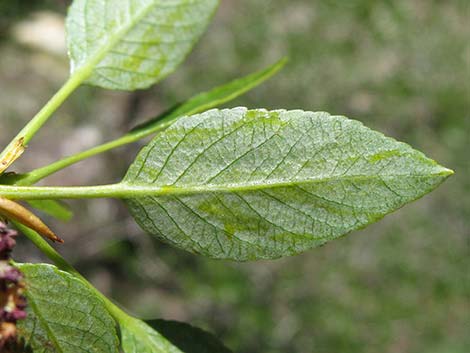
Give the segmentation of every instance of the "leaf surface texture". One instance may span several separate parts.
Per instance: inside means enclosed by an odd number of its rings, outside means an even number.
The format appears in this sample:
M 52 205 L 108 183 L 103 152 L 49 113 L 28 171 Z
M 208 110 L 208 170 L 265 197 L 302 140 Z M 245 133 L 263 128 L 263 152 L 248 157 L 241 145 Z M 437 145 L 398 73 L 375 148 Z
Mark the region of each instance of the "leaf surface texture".
M 75 0 L 71 5 L 67 19 L 68 44 L 73 73 L 78 70 L 92 71 L 87 83 L 111 89 L 133 90 L 147 87 L 157 82 L 173 71 L 183 60 L 203 33 L 218 4 L 218 0 L 124 0 L 120 1 L 102 0 Z
M 95 296 L 87 286 L 77 278 L 50 265 L 42 264 L 23 264 L 18 267 L 24 273 L 27 287 L 26 293 L 28 301 L 28 315 L 26 319 L 18 322 L 20 336 L 30 345 L 34 353 L 118 353 L 119 343 L 115 327 L 115 323 L 107 311 L 100 299 Z
M 142 150 L 123 181 L 123 188 L 148 190 L 147 195 L 127 196 L 131 213 L 144 230 L 180 248 L 211 257 L 240 260 L 267 259 L 296 254 L 334 239 L 374 222 L 393 211 L 433 190 L 452 173 L 409 146 L 369 129 L 357 121 L 321 112 L 248 110 L 244 107 L 225 110 L 215 110 L 179 120 L 159 135 Z

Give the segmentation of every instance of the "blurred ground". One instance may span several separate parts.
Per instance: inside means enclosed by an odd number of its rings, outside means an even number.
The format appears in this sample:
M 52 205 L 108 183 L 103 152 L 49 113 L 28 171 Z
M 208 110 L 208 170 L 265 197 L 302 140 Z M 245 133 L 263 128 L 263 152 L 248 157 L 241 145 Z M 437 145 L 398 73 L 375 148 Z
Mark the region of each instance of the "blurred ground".
M 470 351 L 470 94 L 470 3 L 466 0 L 325 1 L 303 0 L 223 0 L 214 24 L 180 71 L 149 91 L 133 93 L 112 92 L 90 87 L 81 87 L 33 142 L 17 168 L 23 172 L 97 143 L 117 137 L 142 118 L 148 117 L 195 93 L 260 68 L 287 54 L 291 60 L 287 68 L 270 82 L 227 106 L 245 105 L 254 108 L 299 108 L 347 115 L 415 147 L 457 172 L 455 176 L 433 193 L 364 230 L 297 257 L 280 260 L 240 264 L 208 260 L 175 250 L 142 234 L 119 202 L 100 200 L 70 203 L 77 215 L 67 226 L 50 221 L 67 242 L 60 250 L 101 289 L 135 313 L 148 318 L 159 317 L 187 321 L 216 333 L 237 352 L 250 353 L 410 352 L 461 353 Z M 64 50 L 56 45 L 62 39 L 54 37 L 61 22 L 51 15 L 64 13 L 68 1 L 0 1 L 0 144 L 5 144 L 67 78 L 68 66 Z M 87 161 L 47 179 L 48 184 L 93 184 L 119 180 L 140 146 L 133 146 Z M 27 29 L 39 16 L 48 47 L 39 50 Z M 16 255 L 18 260 L 37 261 L 41 255 L 25 240 Z M 41 38 L 39 27 L 30 27 L 30 32 Z

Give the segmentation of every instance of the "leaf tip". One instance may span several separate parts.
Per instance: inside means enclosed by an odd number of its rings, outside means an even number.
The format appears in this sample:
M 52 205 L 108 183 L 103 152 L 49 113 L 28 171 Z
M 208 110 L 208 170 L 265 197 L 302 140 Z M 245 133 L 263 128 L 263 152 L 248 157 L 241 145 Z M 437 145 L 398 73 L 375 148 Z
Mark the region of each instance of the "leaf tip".
M 47 225 L 43 224 L 43 225 L 39 227 L 36 227 L 32 230 L 34 230 L 40 234 L 42 236 L 50 240 L 55 243 L 58 243 L 63 244 L 64 242 L 64 240 L 55 234 Z
M 272 71 L 272 75 L 273 75 L 283 69 L 289 61 L 291 59 L 287 56 L 284 56 L 273 64 L 266 70 L 270 71 L 268 70 Z
M 52 239 L 54 242 L 62 244 L 64 243 L 64 240 L 56 235 L 54 239 Z
M 290 60 L 290 57 L 286 55 L 286 56 L 283 57 L 278 61 L 278 65 L 281 67 L 285 66 Z
M 455 174 L 455 171 L 451 169 L 446 168 L 446 171 L 445 169 L 444 175 L 448 176 L 449 177 Z
M 441 169 L 438 174 L 439 175 L 445 178 L 447 178 L 453 176 L 455 173 L 455 171 L 451 169 L 441 166 L 440 165 Z

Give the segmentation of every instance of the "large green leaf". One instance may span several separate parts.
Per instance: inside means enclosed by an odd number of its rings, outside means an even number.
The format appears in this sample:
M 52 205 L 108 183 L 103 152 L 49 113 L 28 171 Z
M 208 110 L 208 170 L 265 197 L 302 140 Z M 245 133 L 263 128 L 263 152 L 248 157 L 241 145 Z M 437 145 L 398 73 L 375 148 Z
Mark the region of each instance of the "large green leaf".
M 215 110 L 181 119 L 160 134 L 140 152 L 120 187 L 134 217 L 146 231 L 180 248 L 211 257 L 241 260 L 272 258 L 295 254 L 319 245 L 367 225 L 431 191 L 446 179 L 453 172 L 440 166 L 409 146 L 367 128 L 357 121 L 320 112 L 247 110 L 243 107 L 229 110 Z
M 201 36 L 217 6 L 219 0 L 124 0 L 120 1 L 100 0 L 75 0 L 71 5 L 67 21 L 68 44 L 72 67 L 72 72 L 82 71 L 86 74 L 90 74 L 87 83 L 107 88 L 129 90 L 148 87 L 172 72 L 183 60 L 197 40 Z
M 174 346 L 165 338 L 151 327 L 141 320 L 129 317 L 126 322 L 120 322 L 121 336 L 121 342 L 124 353 L 184 353 Z
M 18 322 L 20 336 L 25 339 L 27 344 L 31 346 L 33 352 L 50 353 L 118 353 L 119 342 L 114 322 L 100 299 L 80 280 L 68 273 L 59 270 L 54 266 L 43 264 L 20 264 L 19 267 L 25 275 L 27 289 L 26 293 L 28 301 L 28 314 L 27 319 Z

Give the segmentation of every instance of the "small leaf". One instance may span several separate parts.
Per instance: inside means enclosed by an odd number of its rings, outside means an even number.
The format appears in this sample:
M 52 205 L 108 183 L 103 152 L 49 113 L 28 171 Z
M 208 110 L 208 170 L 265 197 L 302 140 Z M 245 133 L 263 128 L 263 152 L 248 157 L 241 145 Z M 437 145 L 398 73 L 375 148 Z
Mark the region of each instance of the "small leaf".
M 90 75 L 86 83 L 112 89 L 131 90 L 147 87 L 159 81 L 173 71 L 180 64 L 204 31 L 218 4 L 218 0 L 137 0 L 115 1 L 89 0 L 75 0 L 71 5 L 67 19 L 68 44 L 73 73 L 80 71 Z
M 211 257 L 241 260 L 268 259 L 295 254 L 325 243 L 376 221 L 393 211 L 433 190 L 453 173 L 409 146 L 365 127 L 360 122 L 329 114 L 298 111 L 271 111 L 237 108 L 228 110 L 216 110 L 180 119 L 160 134 L 141 151 L 122 182 L 120 195 L 125 198 L 134 217 L 144 230 L 180 248 Z
M 50 353 L 73 353 L 82 352 L 105 353 L 118 353 L 119 343 L 114 322 L 100 299 L 93 294 L 90 289 L 77 278 L 50 265 L 42 264 L 21 264 L 17 266 L 25 274 L 26 286 L 26 293 L 28 301 L 28 317 L 24 320 L 18 322 L 20 336 L 25 339 L 27 344 L 31 346 L 33 352 Z
M 31 200 L 27 202 L 33 207 L 59 220 L 66 222 L 70 221 L 73 216 L 73 213 L 69 207 L 64 203 L 59 201 L 53 200 Z
M 217 87 L 207 92 L 200 93 L 183 103 L 177 105 L 161 115 L 145 123 L 134 128 L 128 135 L 137 134 L 141 134 L 145 131 L 147 135 L 166 127 L 176 119 L 186 115 L 191 115 L 202 112 L 209 109 L 217 107 L 238 97 L 264 82 L 275 74 L 284 67 L 287 62 L 287 58 L 284 58 L 263 70 L 259 71 Z
M 129 317 L 126 321 L 120 323 L 121 335 L 121 342 L 124 353 L 184 353 L 174 346 L 160 334 L 144 322 L 134 318 Z
M 173 321 L 161 320 L 154 320 L 146 322 L 163 335 L 183 352 L 186 353 L 231 353 L 231 351 L 222 344 L 216 337 L 209 333 L 185 323 Z

